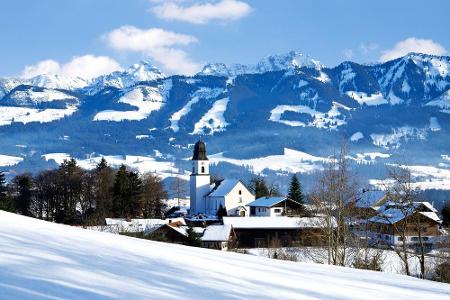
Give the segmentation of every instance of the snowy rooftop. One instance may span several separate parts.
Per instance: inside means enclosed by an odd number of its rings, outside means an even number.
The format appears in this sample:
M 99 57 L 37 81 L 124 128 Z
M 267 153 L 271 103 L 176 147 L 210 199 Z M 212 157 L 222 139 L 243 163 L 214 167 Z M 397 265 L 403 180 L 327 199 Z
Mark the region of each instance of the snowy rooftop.
M 212 191 L 209 195 L 209 196 L 214 197 L 223 197 L 227 195 L 239 182 L 239 180 L 230 179 L 226 179 L 222 181 L 219 186 Z
M 450 285 L 406 276 L 318 264 L 283 261 L 248 255 L 144 240 L 52 223 L 0 211 L 0 282 L 2 299 L 151 299 L 338 299 L 342 300 L 355 299 L 420 299 L 447 300 L 450 293 Z
M 247 229 L 259 229 L 257 228 L 266 229 L 287 229 L 310 228 L 318 228 L 323 227 L 325 222 L 324 218 L 318 217 L 275 217 L 224 217 L 223 220 L 224 225 L 230 225 L 234 228 L 239 229 L 249 228 Z
M 287 198 L 283 197 L 260 197 L 254 201 L 246 205 L 249 205 L 247 206 L 260 207 L 271 207 L 285 200 Z
M 395 208 L 390 208 L 385 210 L 376 216 L 369 219 L 370 222 L 389 224 L 394 224 L 413 214 L 414 209 L 410 208 L 405 209 Z M 440 223 L 441 221 L 438 215 L 434 212 L 418 212 L 422 215 L 436 222 Z
M 386 196 L 386 192 L 377 190 L 372 190 L 374 191 L 366 191 L 360 195 L 360 196 L 356 203 L 356 206 L 362 208 L 367 208 L 372 207 L 375 205 Z
M 229 239 L 230 234 L 231 230 L 231 225 L 209 225 L 204 232 L 202 237 L 202 241 L 228 241 Z

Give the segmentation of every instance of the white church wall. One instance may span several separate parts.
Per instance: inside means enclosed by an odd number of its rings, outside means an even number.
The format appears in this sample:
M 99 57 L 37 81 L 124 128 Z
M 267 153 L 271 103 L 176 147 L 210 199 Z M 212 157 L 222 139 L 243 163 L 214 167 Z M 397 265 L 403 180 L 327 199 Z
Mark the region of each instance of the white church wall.
M 255 200 L 255 196 L 241 183 L 243 182 L 238 182 L 234 188 L 225 196 L 225 205 L 227 212 L 229 216 L 238 216 L 239 212 L 238 208 L 242 206 L 245 207 L 249 203 Z M 250 215 L 249 214 L 249 210 L 247 208 L 246 216 Z

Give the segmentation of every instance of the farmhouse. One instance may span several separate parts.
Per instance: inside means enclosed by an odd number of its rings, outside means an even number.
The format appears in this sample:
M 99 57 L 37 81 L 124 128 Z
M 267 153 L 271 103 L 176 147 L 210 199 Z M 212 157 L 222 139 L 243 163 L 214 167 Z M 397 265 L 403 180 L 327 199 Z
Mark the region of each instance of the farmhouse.
M 221 206 L 227 210 L 227 215 L 232 216 L 249 216 L 249 210 L 246 208 L 247 204 L 255 200 L 255 196 L 251 192 L 240 180 L 230 180 L 226 179 L 216 184 L 211 184 L 208 160 L 206 153 L 206 147 L 204 141 L 198 141 L 194 147 L 192 162 L 192 173 L 190 177 L 190 216 L 199 215 L 216 216 L 218 211 Z
M 434 243 L 439 241 L 441 220 L 437 214 L 437 210 L 428 202 L 414 202 L 412 203 L 403 205 L 399 204 L 388 203 L 380 209 L 377 215 L 368 220 L 369 224 L 370 238 L 373 243 L 384 244 L 391 246 L 397 246 L 402 244 L 405 239 L 406 244 L 412 248 L 417 247 L 422 242 L 427 248 L 431 249 Z
M 236 239 L 235 233 L 231 225 L 209 225 L 205 230 L 201 238 L 202 242 L 202 247 L 220 250 L 227 250 L 234 247 Z
M 297 215 L 300 213 L 302 206 L 298 203 L 285 197 L 260 197 L 254 201 L 247 204 L 250 209 L 250 216 L 261 216 L 270 217 L 290 215 Z
M 325 229 L 325 219 L 321 217 L 291 217 L 280 216 L 276 217 L 253 217 L 247 218 L 223 217 L 223 225 L 231 225 L 236 235 L 236 247 L 240 248 L 271 247 L 272 243 L 282 246 L 310 246 L 323 245 L 325 241 L 324 231 Z M 332 220 L 332 226 L 335 227 L 336 221 Z

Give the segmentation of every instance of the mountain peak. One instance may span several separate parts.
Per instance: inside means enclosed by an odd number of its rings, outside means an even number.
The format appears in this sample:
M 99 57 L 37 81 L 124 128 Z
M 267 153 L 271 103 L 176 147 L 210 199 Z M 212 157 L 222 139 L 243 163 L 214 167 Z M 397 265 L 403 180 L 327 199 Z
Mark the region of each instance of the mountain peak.
M 228 66 L 223 63 L 214 63 L 205 65 L 198 75 L 202 75 L 225 76 L 225 77 L 234 76 L 245 74 L 265 73 L 266 72 L 288 70 L 297 69 L 303 67 L 318 69 L 324 68 L 323 66 L 319 61 L 312 58 L 308 55 L 305 55 L 297 51 L 290 51 L 290 52 L 283 54 L 267 56 L 259 61 L 256 65 L 251 65 L 235 64 Z

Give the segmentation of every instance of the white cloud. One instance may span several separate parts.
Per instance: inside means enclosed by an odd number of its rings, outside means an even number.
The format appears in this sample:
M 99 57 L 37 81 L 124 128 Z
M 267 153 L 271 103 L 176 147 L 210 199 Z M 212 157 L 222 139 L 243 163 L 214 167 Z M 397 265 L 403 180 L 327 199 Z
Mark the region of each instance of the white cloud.
M 216 2 L 210 2 L 188 6 L 183 6 L 176 3 L 177 1 L 170 1 L 166 3 L 155 6 L 151 10 L 157 17 L 162 19 L 182 21 L 197 24 L 205 24 L 213 20 L 222 21 L 231 21 L 239 19 L 249 15 L 252 10 L 251 6 L 243 1 L 233 0 L 223 0 Z
M 85 55 L 83 56 L 74 56 L 69 62 L 62 64 L 54 60 L 48 59 L 49 60 L 44 60 L 33 65 L 27 65 L 22 72 L 21 77 L 28 78 L 43 74 L 53 74 L 74 77 L 80 77 L 86 79 L 90 79 L 101 75 L 108 74 L 121 68 L 118 62 L 111 58 L 104 56 Z
M 448 52 L 443 46 L 435 42 L 430 39 L 419 39 L 412 37 L 406 39 L 399 42 L 391 49 L 384 51 L 383 52 L 380 58 L 382 62 L 394 59 L 405 55 L 411 52 L 423 53 L 427 54 L 440 55 L 444 55 Z
M 366 56 L 367 55 L 371 52 L 377 50 L 379 47 L 379 45 L 375 43 L 361 43 L 359 47 L 359 49 L 362 54 Z
M 192 36 L 164 30 L 159 28 L 141 29 L 131 26 L 123 26 L 106 34 L 105 38 L 110 46 L 116 50 L 140 52 L 151 57 L 154 60 L 170 71 L 182 74 L 192 74 L 198 71 L 201 66 L 197 63 L 193 61 L 185 51 L 178 47 L 185 46 L 197 42 L 196 38 Z
M 351 49 L 345 49 L 343 52 L 344 57 L 347 59 L 351 59 L 353 56 L 353 50 Z

